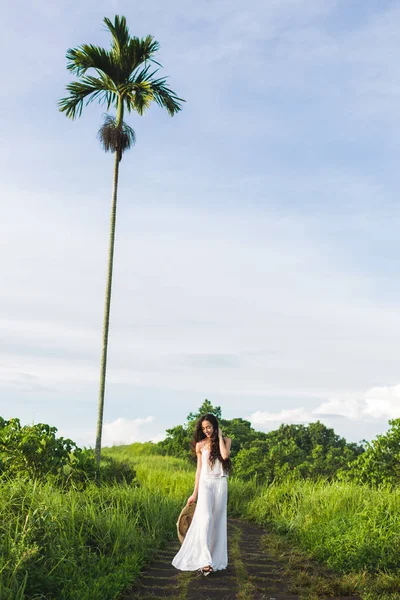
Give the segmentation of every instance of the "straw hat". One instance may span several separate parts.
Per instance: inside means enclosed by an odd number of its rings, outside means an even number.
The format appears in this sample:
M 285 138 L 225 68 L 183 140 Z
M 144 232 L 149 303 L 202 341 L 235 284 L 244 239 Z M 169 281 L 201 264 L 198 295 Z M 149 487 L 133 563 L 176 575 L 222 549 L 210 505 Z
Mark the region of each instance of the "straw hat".
M 193 518 L 196 506 L 196 502 L 191 504 L 187 504 L 182 510 L 178 518 L 177 525 L 177 532 L 180 543 L 182 544 L 187 532 Z

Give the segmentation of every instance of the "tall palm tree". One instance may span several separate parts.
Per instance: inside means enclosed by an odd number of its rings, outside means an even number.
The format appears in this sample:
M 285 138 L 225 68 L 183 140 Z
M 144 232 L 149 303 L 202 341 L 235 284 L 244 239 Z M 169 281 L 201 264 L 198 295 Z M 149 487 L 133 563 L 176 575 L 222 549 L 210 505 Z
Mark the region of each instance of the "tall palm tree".
M 119 166 L 123 153 L 135 143 L 135 131 L 124 122 L 124 111 L 136 111 L 139 115 L 143 114 L 153 101 L 167 110 L 171 117 L 181 110 L 182 101 L 166 84 L 166 78 L 157 78 L 156 75 L 161 65 L 153 58 L 159 49 L 159 43 L 150 35 L 140 39 L 130 35 L 125 16 L 115 16 L 113 24 L 109 18 L 104 18 L 104 22 L 112 37 L 110 50 L 89 44 L 84 44 L 77 48 L 67 50 L 67 69 L 79 79 L 66 85 L 69 95 L 58 102 L 59 109 L 73 120 L 81 116 L 84 102 L 88 105 L 95 100 L 106 105 L 108 110 L 113 106 L 116 110 L 116 117 L 106 114 L 104 123 L 98 133 L 103 149 L 114 153 L 114 169 L 107 276 L 103 330 L 99 397 L 95 452 L 97 463 L 100 463 L 104 402 L 112 279 Z M 88 69 L 93 69 L 97 75 L 86 75 Z

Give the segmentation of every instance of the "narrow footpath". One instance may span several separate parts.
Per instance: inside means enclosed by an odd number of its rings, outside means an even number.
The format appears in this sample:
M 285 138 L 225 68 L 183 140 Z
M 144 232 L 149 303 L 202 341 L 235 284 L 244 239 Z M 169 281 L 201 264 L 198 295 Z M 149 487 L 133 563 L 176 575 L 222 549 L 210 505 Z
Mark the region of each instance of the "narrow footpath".
M 316 600 L 320 598 L 326 600 L 362 600 L 358 597 L 334 595 L 334 588 L 326 575 L 325 593 L 314 592 L 307 584 L 307 577 L 313 577 L 309 565 L 293 564 L 288 565 L 288 557 L 271 550 L 268 532 L 259 526 L 234 519 L 228 519 L 229 566 L 226 570 L 213 573 L 206 577 L 200 573 L 191 573 L 180 572 L 172 567 L 171 562 L 180 546 L 178 541 L 170 544 L 166 549 L 158 553 L 156 560 L 145 569 L 140 579 L 133 588 L 122 595 L 118 600 L 301 600 L 305 599 Z M 314 578 L 318 580 L 318 589 L 324 588 L 320 570 Z M 288 568 L 291 573 L 297 571 L 297 579 L 288 578 Z

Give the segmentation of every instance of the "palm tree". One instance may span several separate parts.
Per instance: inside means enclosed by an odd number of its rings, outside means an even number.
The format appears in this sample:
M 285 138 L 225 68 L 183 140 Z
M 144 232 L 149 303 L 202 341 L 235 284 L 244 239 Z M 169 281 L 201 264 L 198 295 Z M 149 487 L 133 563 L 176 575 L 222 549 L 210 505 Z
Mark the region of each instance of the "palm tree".
M 96 46 L 85 44 L 67 51 L 67 69 L 79 79 L 66 85 L 69 95 L 58 102 L 59 110 L 73 120 L 81 116 L 84 101 L 87 105 L 96 100 L 107 106 L 108 111 L 112 105 L 116 110 L 116 117 L 106 114 L 104 123 L 98 133 L 103 149 L 114 153 L 114 171 L 107 275 L 103 330 L 99 398 L 95 452 L 97 465 L 100 461 L 107 357 L 108 336 L 113 268 L 114 245 L 119 166 L 123 153 L 135 144 L 135 131 L 124 122 L 124 111 L 136 111 L 139 115 L 143 114 L 153 101 L 166 110 L 171 117 L 181 110 L 182 101 L 166 84 L 166 78 L 157 78 L 156 74 L 161 66 L 153 57 L 159 49 L 159 43 L 150 35 L 143 38 L 131 37 L 125 17 L 115 16 L 113 24 L 108 18 L 104 18 L 104 22 L 112 37 L 110 50 Z M 93 69 L 97 75 L 86 75 L 88 69 Z

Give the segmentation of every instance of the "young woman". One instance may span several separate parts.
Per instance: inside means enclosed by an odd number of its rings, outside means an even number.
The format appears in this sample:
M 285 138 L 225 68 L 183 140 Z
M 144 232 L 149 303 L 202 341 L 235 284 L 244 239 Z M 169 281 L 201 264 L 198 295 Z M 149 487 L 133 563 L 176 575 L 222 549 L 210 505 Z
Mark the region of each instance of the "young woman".
M 201 570 L 205 576 L 216 570 L 226 569 L 228 563 L 227 548 L 227 477 L 231 465 L 229 457 L 232 439 L 223 437 L 216 418 L 213 414 L 206 414 L 199 419 L 196 425 L 194 441 L 197 458 L 197 467 L 194 491 L 188 500 L 188 504 L 195 502 L 198 496 L 198 501 L 193 518 L 182 545 L 172 562 L 173 566 L 182 571 L 188 571 Z

